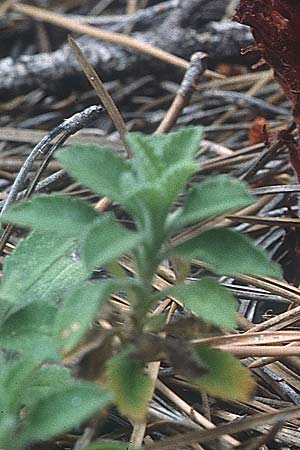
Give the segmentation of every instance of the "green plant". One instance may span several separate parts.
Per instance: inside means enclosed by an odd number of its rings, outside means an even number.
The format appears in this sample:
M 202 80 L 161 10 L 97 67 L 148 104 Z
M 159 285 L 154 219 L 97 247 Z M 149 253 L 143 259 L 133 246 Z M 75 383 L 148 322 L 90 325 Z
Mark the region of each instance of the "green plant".
M 280 268 L 246 237 L 224 228 L 209 229 L 186 241 L 174 244 L 171 238 L 183 227 L 251 204 L 254 200 L 244 184 L 225 176 L 211 178 L 190 188 L 182 207 L 174 209 L 173 204 L 197 169 L 194 159 L 201 137 L 200 128 L 188 127 L 170 134 L 146 136 L 139 133 L 131 133 L 126 136 L 134 157 L 128 161 L 114 154 L 112 150 L 91 145 L 74 145 L 57 152 L 57 158 L 75 179 L 96 193 L 107 196 L 122 207 L 133 220 L 134 229 L 124 228 L 111 213 L 98 214 L 86 201 L 58 195 L 40 195 L 13 205 L 3 216 L 4 221 L 18 224 L 33 230 L 17 247 L 5 263 L 0 291 L 0 346 L 4 350 L 0 374 L 1 409 L 0 426 L 0 446 L 4 449 L 10 448 L 12 435 L 17 449 L 32 441 L 47 439 L 79 423 L 89 415 L 113 401 L 122 413 L 136 422 L 145 416 L 152 386 L 145 369 L 146 363 L 163 357 L 169 360 L 178 372 L 207 393 L 225 398 L 243 400 L 252 392 L 253 384 L 249 372 L 229 354 L 205 345 L 191 345 L 187 342 L 160 336 L 163 325 L 148 314 L 150 308 L 167 296 L 175 297 L 200 320 L 222 328 L 235 327 L 235 302 L 231 294 L 212 277 L 205 277 L 195 283 L 184 282 L 190 259 L 197 258 L 207 263 L 215 274 L 242 274 L 280 276 Z M 120 291 L 127 294 L 131 309 L 125 323 L 109 330 L 96 349 L 101 355 L 98 368 L 93 376 L 94 383 L 75 380 L 62 365 L 63 358 L 72 358 L 90 331 L 91 323 L 101 312 L 110 295 Z M 160 263 L 168 258 L 172 260 L 178 274 L 177 284 L 159 292 L 153 290 L 153 279 Z M 129 277 L 116 262 L 124 253 L 132 255 L 136 275 Z M 89 275 L 102 265 L 112 276 L 103 280 L 92 280 Z M 103 379 L 102 367 L 105 366 L 105 387 L 99 386 Z M 117 444 L 110 442 L 111 448 L 124 448 Z M 94 448 L 105 448 L 97 444 Z

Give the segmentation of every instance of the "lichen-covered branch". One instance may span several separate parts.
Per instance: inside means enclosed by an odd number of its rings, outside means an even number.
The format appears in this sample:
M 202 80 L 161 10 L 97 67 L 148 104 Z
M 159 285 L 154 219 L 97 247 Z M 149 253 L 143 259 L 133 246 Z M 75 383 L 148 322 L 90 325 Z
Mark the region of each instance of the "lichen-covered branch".
M 156 20 L 153 26 L 142 32 L 132 33 L 135 38 L 187 59 L 195 52 L 202 51 L 207 53 L 210 61 L 219 62 L 240 59 L 240 47 L 252 44 L 252 36 L 247 28 L 230 22 L 221 23 L 210 21 L 220 19 L 225 12 L 228 1 L 188 0 L 182 0 L 160 24 Z M 51 53 L 43 53 L 32 55 L 23 55 L 15 59 L 8 57 L 0 60 L 0 95 L 5 96 L 28 92 L 39 87 L 46 92 L 56 91 L 60 84 L 68 82 L 68 86 L 78 87 L 78 83 L 83 77 L 81 69 L 76 61 L 67 44 Z M 117 78 L 129 73 L 141 73 L 157 72 L 168 69 L 165 63 L 136 53 L 127 48 L 100 41 L 87 36 L 82 36 L 77 40 L 90 62 L 96 69 L 104 80 L 109 80 Z

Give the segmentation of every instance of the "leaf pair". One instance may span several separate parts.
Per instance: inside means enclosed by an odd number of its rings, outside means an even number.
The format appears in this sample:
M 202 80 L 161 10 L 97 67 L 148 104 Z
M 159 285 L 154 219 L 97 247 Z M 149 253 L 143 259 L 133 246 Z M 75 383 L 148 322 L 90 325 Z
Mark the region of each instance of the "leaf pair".
M 193 384 L 213 396 L 233 400 L 246 401 L 254 390 L 254 382 L 249 371 L 244 367 L 234 357 L 227 353 L 204 345 L 194 345 L 191 350 L 186 346 L 181 350 L 181 342 L 171 340 L 169 343 L 163 339 L 149 340 L 155 345 L 157 354 L 163 354 L 167 348 L 172 361 L 172 367 L 180 369 L 180 375 L 185 365 L 185 377 Z M 138 355 L 140 359 L 134 359 L 135 352 L 134 348 L 127 348 L 109 361 L 107 374 L 109 387 L 114 394 L 120 412 L 136 422 L 144 419 L 148 409 L 148 403 L 152 394 L 152 384 L 148 375 L 144 373 L 144 367 L 142 354 Z M 186 355 L 181 355 L 185 348 Z M 144 356 L 147 360 L 147 350 Z M 144 341 L 148 337 L 144 335 Z
M 90 272 L 97 267 L 113 260 L 136 245 L 140 239 L 137 233 L 132 232 L 118 224 L 114 218 L 107 213 L 103 218 L 86 202 L 79 199 L 75 199 L 58 195 L 41 195 L 35 197 L 31 200 L 24 201 L 12 206 L 4 215 L 4 220 L 15 222 L 22 226 L 31 228 L 40 233 L 48 233 L 58 240 L 64 238 L 65 240 L 64 246 L 70 246 L 68 242 L 72 243 L 81 242 L 81 255 L 88 271 Z M 51 237 L 48 235 L 43 237 L 45 241 L 49 240 L 51 243 Z

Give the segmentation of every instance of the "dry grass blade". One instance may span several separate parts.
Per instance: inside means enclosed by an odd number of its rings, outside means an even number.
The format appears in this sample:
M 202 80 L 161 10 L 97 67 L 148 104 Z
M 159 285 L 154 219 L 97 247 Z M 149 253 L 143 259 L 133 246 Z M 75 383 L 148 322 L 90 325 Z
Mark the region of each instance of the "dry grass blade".
M 295 304 L 300 304 L 300 293 L 299 289 L 289 285 L 289 284 L 282 282 L 276 282 L 270 279 L 261 277 L 254 277 L 246 275 L 237 275 L 234 277 L 238 280 L 265 290 L 276 295 L 278 295 L 288 299 L 292 302 L 297 303 Z M 200 264 L 200 266 L 203 266 L 203 263 L 197 262 L 195 260 L 195 264 Z M 264 324 L 259 324 L 262 326 Z
M 257 439 L 249 440 L 251 441 L 240 445 L 237 449 L 238 450 L 256 450 L 262 448 L 263 448 L 264 444 L 266 444 L 272 440 L 276 435 L 281 428 L 282 426 L 282 422 L 278 422 L 273 426 L 271 428 L 266 434 L 261 437 Z
M 88 61 L 87 59 L 74 39 L 70 35 L 68 38 L 69 44 L 71 47 L 88 80 L 91 84 L 95 90 L 102 103 L 106 109 L 114 124 L 119 133 L 121 139 L 124 145 L 128 159 L 132 156 L 130 148 L 127 143 L 125 138 L 126 130 L 126 126 L 120 113 L 114 102 L 104 86 L 97 73 Z
M 175 124 L 177 120 L 184 108 L 188 105 L 191 98 L 201 77 L 204 72 L 206 68 L 205 59 L 207 55 L 202 52 L 196 52 L 191 58 L 190 64 L 181 83 L 180 89 L 178 91 L 170 107 L 156 131 L 156 133 L 160 133 L 169 131 Z
M 242 346 L 236 345 L 219 345 L 215 346 L 221 350 L 226 351 L 231 353 L 237 357 L 241 358 L 252 357 L 276 357 L 280 359 L 285 356 L 300 356 L 300 346 L 295 347 L 279 346 L 261 346 L 249 345 L 251 346 L 246 345 Z
M 278 343 L 285 343 L 300 340 L 300 332 L 296 331 L 280 331 L 278 332 L 266 331 L 264 332 L 256 332 L 258 333 L 249 332 L 241 334 L 236 334 L 221 336 L 206 338 L 202 338 L 193 340 L 193 343 L 202 344 L 209 344 L 219 346 L 228 345 L 232 345 L 237 344 L 241 346 L 248 345 L 262 345 Z
M 235 222 L 249 223 L 254 224 L 258 224 L 265 225 L 269 227 L 277 226 L 286 227 L 300 227 L 300 219 L 298 218 L 274 218 L 257 216 L 235 215 L 230 215 L 225 217 Z
M 274 413 L 264 414 L 259 414 L 252 417 L 235 422 L 219 426 L 215 429 L 202 431 L 194 431 L 170 437 L 156 443 L 145 446 L 145 450 L 172 450 L 180 448 L 185 448 L 195 442 L 199 442 L 201 443 L 213 441 L 227 434 L 235 434 L 243 431 L 250 430 L 259 426 L 275 424 L 279 422 L 286 422 L 298 418 L 300 415 L 300 406 L 295 406 Z
M 273 78 L 273 70 L 269 70 L 261 76 L 247 92 L 247 95 L 251 96 L 255 94 L 257 92 L 269 81 Z M 238 108 L 238 106 L 233 106 L 225 113 L 215 121 L 215 124 L 219 124 L 224 123 L 225 120 L 229 119 Z
M 134 14 L 136 12 L 138 5 L 138 0 L 127 0 L 126 7 L 126 14 Z
M 266 321 L 259 324 L 255 325 L 251 328 L 251 332 L 256 332 L 266 330 L 276 330 L 281 329 L 296 322 L 300 320 L 300 306 L 296 307 L 273 317 Z
M 248 368 L 257 368 L 262 367 L 277 361 L 278 358 L 276 357 L 260 357 L 248 365 Z M 288 344 L 287 345 L 285 348 L 288 347 L 293 347 L 297 346 L 297 344 L 296 342 L 292 342 Z M 282 356 L 286 357 L 286 353 Z
M 174 392 L 169 388 L 163 384 L 160 380 L 156 380 L 156 388 L 161 392 L 173 403 L 179 408 L 187 415 L 191 415 L 196 423 L 203 427 L 207 429 L 215 429 L 215 425 L 209 420 L 201 414 L 196 410 L 193 410 L 191 406 L 187 403 Z M 239 445 L 239 441 L 228 434 L 224 434 L 223 438 L 226 443 L 232 446 Z

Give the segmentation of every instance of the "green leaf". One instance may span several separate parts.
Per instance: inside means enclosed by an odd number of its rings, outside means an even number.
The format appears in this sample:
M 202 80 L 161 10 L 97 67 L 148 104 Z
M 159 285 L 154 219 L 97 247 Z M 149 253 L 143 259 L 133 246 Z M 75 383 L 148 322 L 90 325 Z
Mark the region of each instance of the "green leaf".
M 195 170 L 195 164 L 182 162 L 165 170 L 163 175 L 158 180 L 150 181 L 141 185 L 138 184 L 128 190 L 128 196 L 123 205 L 135 220 L 137 223 L 142 225 L 143 229 L 149 230 L 152 235 L 165 237 L 168 230 L 165 224 L 169 209 L 178 196 L 182 191 L 186 184 L 188 179 Z
M 63 385 L 61 390 L 44 397 L 38 402 L 34 406 L 26 417 L 24 425 L 24 431 L 22 435 L 22 439 L 24 443 L 39 441 L 48 439 L 68 430 L 85 420 L 99 409 L 104 408 L 111 400 L 111 396 L 108 392 L 101 389 L 90 383 L 78 382 L 67 388 Z
M 104 303 L 109 297 L 113 291 L 117 290 L 116 282 L 112 280 L 103 280 L 95 282 L 87 282 L 69 295 L 59 309 L 54 326 L 54 331 L 59 346 L 63 354 L 69 353 L 80 341 L 87 331 L 97 313 Z
M 131 133 L 127 134 L 127 140 L 134 153 L 134 159 L 133 157 L 134 166 L 140 177 L 153 182 L 153 176 L 156 178 L 164 174 L 164 171 L 181 162 L 185 162 L 189 163 L 193 161 L 196 152 L 197 152 L 202 135 L 202 129 L 199 127 L 188 126 L 167 134 L 158 134 L 146 135 L 139 133 Z
M 62 367 L 51 365 L 45 365 L 41 367 L 36 366 L 35 363 L 28 358 L 21 358 L 11 361 L 1 361 L 0 382 L 1 406 L 1 410 L 5 409 L 11 413 L 19 413 L 19 409 L 24 406 L 29 406 L 33 404 L 52 393 L 57 392 L 61 392 L 63 388 L 74 384 L 74 380 L 71 377 L 68 369 Z
M 143 229 L 150 230 L 154 234 L 162 232 L 162 227 L 165 221 L 167 214 L 167 209 L 169 206 L 169 201 L 167 207 L 163 197 L 159 186 L 151 184 L 148 184 L 141 187 L 139 186 L 129 193 L 124 205 L 128 211 L 137 222 L 143 225 Z
M 66 293 L 69 289 L 73 288 L 79 283 L 86 278 L 88 273 L 81 261 L 76 258 L 67 255 L 74 243 L 73 238 L 66 238 L 62 240 L 61 237 L 50 234 L 45 235 L 37 232 L 33 232 L 18 244 L 12 255 L 5 259 L 2 281 L 0 288 L 0 323 L 7 319 L 10 315 L 23 308 L 36 300 L 52 302 L 58 302 Z
M 117 405 L 120 412 L 131 419 L 138 422 L 143 420 L 146 416 L 148 405 L 152 391 L 152 384 L 150 378 L 144 373 L 144 363 L 139 360 L 135 360 L 128 357 L 128 351 L 124 351 L 123 353 L 116 356 L 108 362 L 107 370 L 108 386 L 114 394 Z
M 182 163 L 175 164 L 170 168 L 165 170 L 163 177 L 161 181 L 161 198 L 165 199 L 166 205 L 168 209 L 178 196 L 183 190 L 187 182 L 190 177 L 195 171 L 197 167 L 194 163 L 190 162 L 180 162 Z
M 48 359 L 57 359 L 59 356 L 56 347 L 53 335 L 53 324 L 57 310 L 56 306 L 41 302 L 36 302 L 30 304 L 23 309 L 10 316 L 0 328 L 0 348 L 8 350 L 13 350 L 27 356 L 33 361 L 39 362 Z
M 233 178 L 221 175 L 216 177 L 210 178 L 197 185 L 193 186 L 185 202 L 180 215 L 176 219 L 176 225 L 180 226 L 190 224 L 194 222 L 199 221 L 228 212 L 229 211 L 238 210 L 252 204 L 256 199 L 249 193 L 245 184 Z
M 24 405 L 31 406 L 43 399 L 57 392 L 60 393 L 63 387 L 68 388 L 75 383 L 70 374 L 70 370 L 66 368 L 51 364 L 47 364 L 37 368 L 33 371 L 29 380 L 22 394 L 22 400 Z
M 28 359 L 21 358 L 13 360 L 7 360 L 2 356 L 0 367 L 0 407 L 3 412 L 3 415 L 18 414 L 23 402 L 23 395 L 35 369 L 35 363 L 27 358 Z
M 168 289 L 168 295 L 174 296 L 179 300 L 198 317 L 220 327 L 230 328 L 234 328 L 236 324 L 235 316 L 236 306 L 236 301 L 230 292 L 210 277 L 203 277 L 201 281 L 197 281 L 187 284 L 179 284 Z
M 120 225 L 113 217 L 107 214 L 101 222 L 91 228 L 84 240 L 82 246 L 82 255 L 88 269 L 91 270 L 108 263 L 118 258 L 124 253 L 133 250 L 141 239 L 141 235 L 135 232 L 133 232 Z
M 1 284 L 1 294 L 4 295 L 4 293 L 8 295 L 13 292 L 24 291 L 39 279 L 42 274 L 49 269 L 53 262 L 59 260 L 61 256 L 66 254 L 74 244 L 74 239 L 69 239 L 63 240 L 56 236 L 51 236 L 40 233 L 34 232 L 24 239 L 20 241 L 11 256 L 6 257 L 3 270 L 3 274 Z
M 4 222 L 12 222 L 22 226 L 28 227 L 41 232 L 49 232 L 57 234 L 61 236 L 65 236 L 81 238 L 83 234 L 99 216 L 97 212 L 85 201 L 75 198 L 55 194 L 53 195 L 43 195 L 35 196 L 29 200 L 22 201 L 13 205 L 3 214 L 2 218 Z
M 50 266 L 48 270 L 27 292 L 25 300 L 29 297 L 32 298 L 38 298 L 42 301 L 57 303 L 63 299 L 67 293 L 74 289 L 75 287 L 80 285 L 87 277 L 89 273 L 85 266 L 84 262 L 80 259 L 78 261 L 77 256 L 66 255 L 60 258 Z
M 96 193 L 107 196 L 111 199 L 120 203 L 126 193 L 120 187 L 120 178 L 125 172 L 129 171 L 130 167 L 129 162 L 123 158 L 118 156 L 110 148 L 101 148 L 93 144 L 82 144 L 78 145 L 73 145 L 62 150 L 56 153 L 56 157 L 73 177 L 81 183 L 89 188 Z
M 134 171 L 141 185 L 145 183 L 152 182 L 160 178 L 163 172 L 164 168 L 161 160 L 151 142 L 151 137 L 138 132 L 131 132 L 126 135 L 126 139 L 134 153 L 134 156 L 131 162 L 132 171 Z
M 128 443 L 119 441 L 107 440 L 100 440 L 95 443 L 85 447 L 85 450 L 138 450 L 137 447 L 134 447 Z
M 1 450 L 10 450 L 11 446 L 11 442 L 14 442 L 14 450 L 20 450 L 21 447 L 15 441 L 16 432 L 17 424 L 17 419 L 15 415 L 9 414 L 3 414 L 2 412 L 0 422 L 0 445 Z
M 160 144 L 158 147 L 159 154 L 166 168 L 167 167 L 182 161 L 189 162 L 193 161 L 199 149 L 203 131 L 202 127 L 196 126 L 179 127 L 177 131 L 166 134 L 160 134 L 152 135 L 153 140 L 152 141 L 155 146 L 160 139 Z
M 198 236 L 170 249 L 172 253 L 176 253 L 190 259 L 195 258 L 203 261 L 211 265 L 213 270 L 219 274 L 225 275 L 244 274 L 277 277 L 281 277 L 281 272 L 278 265 L 270 260 L 265 252 L 258 247 L 247 237 L 228 229 L 217 228 L 203 232 Z
M 61 394 L 63 389 L 74 385 L 74 380 L 70 377 L 69 370 L 64 368 L 51 365 L 40 367 L 35 367 L 34 363 L 27 358 L 16 359 L 11 361 L 1 358 L 0 373 L 0 407 L 1 411 L 0 422 L 0 442 L 1 448 L 9 450 L 13 439 L 15 449 L 24 448 L 24 442 L 20 443 L 20 435 L 23 431 L 22 420 L 20 417 L 20 409 L 26 407 L 28 412 L 30 408 L 39 403 L 41 399 L 45 397 L 49 398 L 49 395 L 58 392 Z
M 193 347 L 201 361 L 203 362 L 208 369 L 208 374 L 202 376 L 191 381 L 210 395 L 233 401 L 247 401 L 254 390 L 255 383 L 251 377 L 251 373 L 247 368 L 243 367 L 241 363 L 230 354 L 208 346 L 201 345 L 197 345 Z

